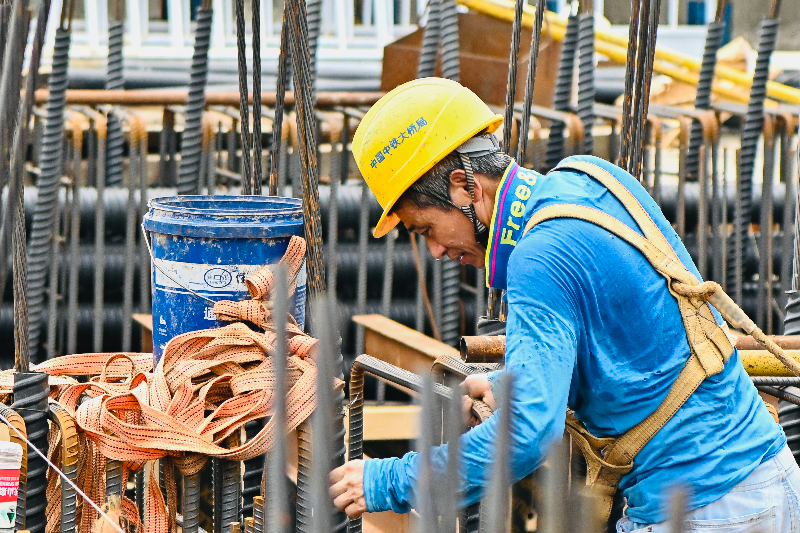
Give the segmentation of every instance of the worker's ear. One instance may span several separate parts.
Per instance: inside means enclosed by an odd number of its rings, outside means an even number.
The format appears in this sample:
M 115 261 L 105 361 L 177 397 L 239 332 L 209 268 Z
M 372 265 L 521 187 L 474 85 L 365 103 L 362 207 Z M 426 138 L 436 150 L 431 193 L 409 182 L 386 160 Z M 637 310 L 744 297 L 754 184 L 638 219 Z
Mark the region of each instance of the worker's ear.
M 450 197 L 453 203 L 458 206 L 469 206 L 472 202 L 472 198 L 469 191 L 465 171 L 462 169 L 456 169 L 451 172 L 450 177 Z

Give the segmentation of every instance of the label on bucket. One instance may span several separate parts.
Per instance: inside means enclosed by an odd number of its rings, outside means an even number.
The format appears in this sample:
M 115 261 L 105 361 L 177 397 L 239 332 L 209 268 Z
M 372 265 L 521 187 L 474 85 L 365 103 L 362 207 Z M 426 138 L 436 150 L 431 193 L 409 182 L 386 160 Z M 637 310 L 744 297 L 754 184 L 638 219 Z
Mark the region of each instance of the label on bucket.
M 155 284 L 163 288 L 190 289 L 200 293 L 217 292 L 232 293 L 248 291 L 245 282 L 246 277 L 261 269 L 263 265 L 219 265 L 178 262 L 160 259 L 155 259 L 156 266 L 155 273 Z
M 0 529 L 13 528 L 15 524 L 15 519 L 18 496 L 18 492 L 20 469 L 0 469 Z

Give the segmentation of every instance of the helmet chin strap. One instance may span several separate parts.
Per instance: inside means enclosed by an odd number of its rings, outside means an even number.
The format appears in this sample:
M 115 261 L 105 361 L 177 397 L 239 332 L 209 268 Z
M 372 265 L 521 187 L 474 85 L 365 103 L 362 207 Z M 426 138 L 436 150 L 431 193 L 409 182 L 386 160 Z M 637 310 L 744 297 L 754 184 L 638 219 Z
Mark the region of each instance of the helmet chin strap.
M 459 208 L 464 214 L 473 224 L 476 241 L 485 247 L 488 245 L 488 227 L 480 221 L 477 217 L 474 205 L 475 199 L 475 193 L 474 174 L 469 155 L 459 152 L 460 159 L 465 172 L 468 188 L 472 201 L 468 206 L 459 206 Z

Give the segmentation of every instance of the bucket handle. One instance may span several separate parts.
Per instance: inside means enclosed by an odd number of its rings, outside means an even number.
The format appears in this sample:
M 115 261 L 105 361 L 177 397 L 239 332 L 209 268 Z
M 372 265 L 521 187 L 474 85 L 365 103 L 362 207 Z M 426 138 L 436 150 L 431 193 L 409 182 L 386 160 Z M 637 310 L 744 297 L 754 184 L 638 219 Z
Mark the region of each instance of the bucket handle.
M 147 231 L 142 223 L 141 227 L 147 247 L 148 252 L 151 260 L 151 263 L 157 270 L 174 283 L 197 297 L 207 301 L 213 305 L 217 302 L 200 294 L 186 286 L 182 283 L 174 278 L 158 265 L 153 255 L 150 238 Z

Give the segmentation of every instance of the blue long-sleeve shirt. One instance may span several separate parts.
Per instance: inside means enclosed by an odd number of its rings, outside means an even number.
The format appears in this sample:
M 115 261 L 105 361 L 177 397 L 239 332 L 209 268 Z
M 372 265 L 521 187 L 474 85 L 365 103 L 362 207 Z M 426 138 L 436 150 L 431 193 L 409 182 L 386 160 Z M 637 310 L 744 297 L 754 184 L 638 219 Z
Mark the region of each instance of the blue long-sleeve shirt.
M 544 176 L 512 164 L 499 185 L 487 254 L 487 285 L 507 290 L 508 314 L 505 369 L 514 376 L 511 398 L 511 470 L 516 481 L 540 466 L 552 442 L 563 434 L 568 405 L 594 436 L 617 437 L 647 417 L 663 401 L 690 353 L 677 303 L 666 287 L 666 281 L 635 248 L 600 227 L 584 221 L 563 218 L 544 221 L 523 237 L 525 224 L 535 211 L 550 204 L 569 203 L 597 208 L 640 231 L 625 209 L 603 185 L 579 171 L 559 170 Z M 705 380 L 679 411 L 636 456 L 633 469 L 619 484 L 627 501 L 626 514 L 637 523 L 657 523 L 666 519 L 665 494 L 678 483 L 690 489 L 692 509 L 714 502 L 785 445 L 785 436 L 764 406 L 734 351 L 722 372 Z M 365 500 L 369 511 L 407 512 L 414 503 L 419 455 L 413 452 L 399 458 L 366 461 L 364 473 Z M 491 471 L 497 421 L 493 417 L 462 436 L 460 474 L 464 505 L 481 499 Z M 592 162 L 613 173 L 644 206 L 687 268 L 700 277 L 686 249 L 653 200 L 633 177 L 614 165 L 592 156 L 576 156 L 566 159 Z M 433 471 L 442 473 L 447 467 L 446 445 L 433 450 Z

